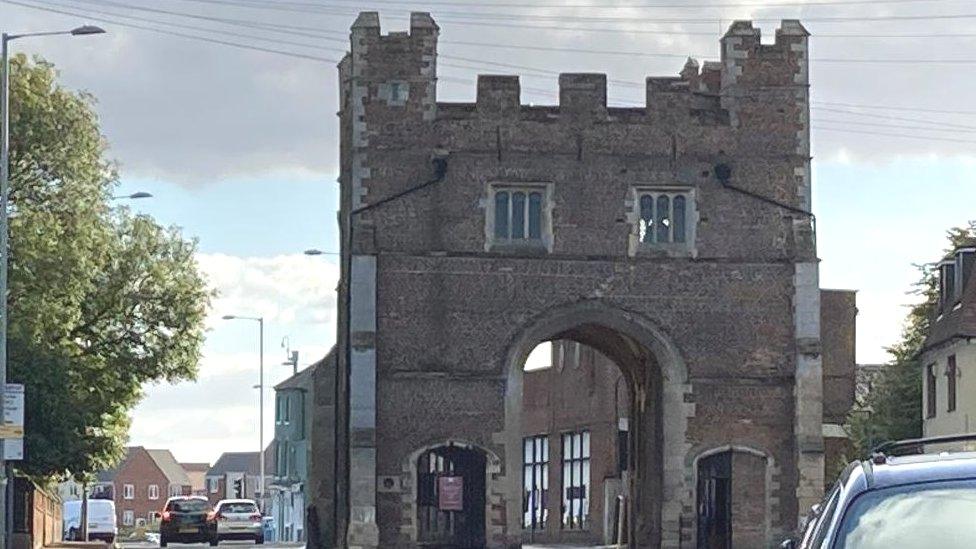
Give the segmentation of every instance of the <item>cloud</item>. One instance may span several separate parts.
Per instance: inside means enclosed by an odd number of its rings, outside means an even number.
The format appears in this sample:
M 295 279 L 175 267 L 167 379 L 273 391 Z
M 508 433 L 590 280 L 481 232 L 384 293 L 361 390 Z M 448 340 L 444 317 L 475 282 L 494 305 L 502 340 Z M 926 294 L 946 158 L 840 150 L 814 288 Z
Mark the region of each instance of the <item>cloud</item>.
M 642 105 L 645 98 L 640 85 L 648 75 L 675 75 L 684 60 L 583 53 L 490 48 L 464 44 L 477 29 L 477 42 L 688 55 L 718 58 L 720 34 L 732 19 L 752 17 L 770 19 L 800 17 L 811 31 L 812 87 L 815 155 L 828 158 L 843 152 L 853 158 L 884 159 L 928 155 L 970 157 L 976 133 L 946 124 L 976 125 L 965 93 L 976 85 L 976 74 L 968 65 L 927 62 L 891 64 L 899 60 L 962 59 L 976 44 L 974 38 L 924 36 L 971 33 L 968 20 L 857 22 L 856 17 L 931 13 L 928 9 L 902 5 L 873 5 L 641 10 L 619 6 L 598 10 L 579 8 L 529 8 L 519 19 L 480 5 L 464 19 L 491 13 L 490 26 L 462 25 L 454 7 L 433 12 L 441 25 L 440 75 L 465 78 L 468 84 L 442 80 L 437 87 L 441 101 L 473 101 L 476 73 L 522 73 L 524 82 L 523 102 L 554 102 L 556 95 L 555 77 L 532 75 L 530 70 L 492 66 L 452 68 L 450 56 L 473 58 L 481 62 L 510 63 L 554 71 L 600 71 L 638 86 L 610 85 L 610 97 Z M 333 63 L 244 50 L 103 23 L 110 35 L 80 39 L 43 39 L 16 45 L 44 54 L 57 64 L 68 86 L 89 90 L 98 98 L 103 127 L 125 176 L 160 178 L 192 185 L 241 176 L 335 177 L 338 155 L 337 72 Z M 182 33 L 336 59 L 347 46 L 342 36 L 355 17 L 352 6 L 321 13 L 247 9 L 244 5 L 172 5 L 167 8 L 197 16 L 251 20 L 257 23 L 297 26 L 339 33 L 317 39 L 297 30 L 289 34 L 132 10 L 127 15 L 199 27 Z M 59 28 L 76 24 L 80 18 L 42 12 L 4 4 L 5 25 L 11 28 Z M 633 17 L 633 21 L 588 22 L 591 27 L 709 33 L 705 36 L 682 34 L 601 33 L 573 31 L 579 20 L 566 18 Z M 824 103 L 937 108 L 956 113 L 901 113 L 906 120 L 879 119 L 886 111 Z M 383 32 L 406 28 L 408 19 L 401 9 L 384 9 Z M 776 21 L 760 21 L 766 41 L 773 35 Z M 854 18 L 852 22 L 822 22 L 815 19 L 834 16 Z M 917 34 L 918 38 L 875 38 L 887 34 Z M 866 59 L 877 63 L 820 61 Z M 522 24 L 565 29 L 524 29 Z M 652 22 L 675 18 L 696 22 Z M 85 6 L 77 6 L 74 11 L 90 13 Z M 845 112 L 821 110 L 835 107 Z
M 320 324 L 333 322 L 336 302 L 335 290 L 339 275 L 338 266 L 319 257 L 313 257 L 297 254 L 266 258 L 262 257 L 244 258 L 222 254 L 199 254 L 198 260 L 201 267 L 208 277 L 211 285 L 219 293 L 212 306 L 212 313 L 208 320 L 209 326 L 215 326 L 223 315 L 263 316 L 266 322 L 309 324 Z

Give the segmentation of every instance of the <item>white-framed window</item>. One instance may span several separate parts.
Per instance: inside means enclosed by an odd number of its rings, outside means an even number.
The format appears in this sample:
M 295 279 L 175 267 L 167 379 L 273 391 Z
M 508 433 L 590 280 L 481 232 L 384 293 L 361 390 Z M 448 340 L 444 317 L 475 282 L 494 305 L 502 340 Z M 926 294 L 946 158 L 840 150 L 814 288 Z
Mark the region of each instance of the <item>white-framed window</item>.
M 148 511 L 146 520 L 147 524 L 154 524 L 158 522 L 158 518 L 156 516 L 156 512 L 154 511 Z
M 179 496 L 183 495 L 183 491 L 182 486 L 173 484 L 169 486 L 169 496 L 172 497 Z
M 695 228 L 697 217 L 694 192 L 692 188 L 661 187 L 634 188 L 635 232 L 640 248 L 689 249 L 694 246 Z
M 536 184 L 530 183 L 520 184 L 494 183 L 489 186 L 489 195 L 486 224 L 489 246 L 509 245 L 547 247 L 552 240 L 551 203 L 551 186 L 546 184 Z
M 123 498 L 126 500 L 133 500 L 135 493 L 135 489 L 134 485 L 130 484 L 124 484 L 123 489 Z
M 128 526 L 133 526 L 135 522 L 135 518 L 134 511 L 130 510 L 124 510 L 123 512 L 122 519 L 123 525 Z
M 213 494 L 218 492 L 219 486 L 219 478 L 209 477 L 211 478 L 207 478 L 208 488 L 209 493 Z
M 549 488 L 548 483 L 548 477 L 549 451 L 547 434 L 523 438 L 523 528 L 530 530 L 545 530 L 548 517 L 547 505 Z
M 590 490 L 590 433 L 586 431 L 571 433 L 564 433 L 562 437 L 563 486 L 562 503 L 562 527 L 569 529 L 585 529 L 588 525 L 588 519 Z
M 153 500 L 159 500 L 159 486 L 154 484 L 148 486 L 148 499 Z

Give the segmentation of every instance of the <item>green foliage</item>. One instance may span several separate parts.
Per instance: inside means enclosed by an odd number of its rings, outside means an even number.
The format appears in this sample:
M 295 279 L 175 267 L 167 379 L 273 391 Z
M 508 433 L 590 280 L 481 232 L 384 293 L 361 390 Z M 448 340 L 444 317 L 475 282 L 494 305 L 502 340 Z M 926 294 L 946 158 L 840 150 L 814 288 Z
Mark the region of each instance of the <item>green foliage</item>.
M 875 380 L 871 391 L 849 416 L 846 428 L 851 438 L 856 456 L 864 456 L 875 446 L 885 441 L 919 437 L 922 433 L 922 394 L 923 368 L 918 356 L 922 348 L 938 303 L 938 277 L 934 262 L 917 265 L 921 276 L 909 293 L 919 297 L 919 302 L 911 307 L 907 316 L 900 341 L 887 349 L 892 359 Z M 971 242 L 976 238 L 976 220 L 969 222 L 966 226 L 953 228 L 947 232 L 948 252 L 961 244 Z
M 115 464 L 124 451 L 131 408 L 140 400 L 144 383 L 194 379 L 204 334 L 204 319 L 210 295 L 194 259 L 195 242 L 185 240 L 176 228 L 162 228 L 152 219 L 109 205 L 117 180 L 114 166 L 105 160 L 106 148 L 90 96 L 71 92 L 59 86 L 53 66 L 41 60 L 32 61 L 21 55 L 11 59 L 11 199 L 9 299 L 9 380 L 26 384 L 26 460 L 21 465 L 24 472 L 33 476 L 86 475 Z

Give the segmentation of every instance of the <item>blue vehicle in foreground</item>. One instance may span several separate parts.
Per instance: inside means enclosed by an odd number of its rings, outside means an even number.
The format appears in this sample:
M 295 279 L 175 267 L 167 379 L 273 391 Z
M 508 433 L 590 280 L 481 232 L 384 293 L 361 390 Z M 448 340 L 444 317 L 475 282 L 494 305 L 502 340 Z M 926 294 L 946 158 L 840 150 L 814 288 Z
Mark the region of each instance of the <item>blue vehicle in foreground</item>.
M 976 452 L 938 452 L 939 445 L 976 441 L 976 434 L 969 434 L 908 440 L 885 444 L 877 448 L 870 459 L 851 463 L 847 466 L 822 502 L 810 511 L 799 538 L 784 541 L 780 547 L 784 549 L 976 549 Z M 923 450 L 933 453 L 896 456 L 898 452 Z

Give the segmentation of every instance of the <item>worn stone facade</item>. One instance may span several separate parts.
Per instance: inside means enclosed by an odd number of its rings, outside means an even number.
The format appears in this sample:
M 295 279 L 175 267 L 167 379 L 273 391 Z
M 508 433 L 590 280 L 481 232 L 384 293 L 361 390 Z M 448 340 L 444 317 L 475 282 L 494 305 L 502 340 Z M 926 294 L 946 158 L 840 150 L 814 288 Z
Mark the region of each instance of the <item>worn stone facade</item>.
M 810 206 L 808 35 L 798 21 L 785 21 L 766 44 L 750 22 L 735 22 L 721 41 L 721 62 L 686 65 L 677 78 L 648 78 L 645 108 L 607 108 L 605 74 L 562 74 L 557 106 L 522 106 L 517 76 L 480 76 L 474 105 L 437 102 L 437 26 L 428 14 L 413 13 L 408 32 L 381 33 L 377 13 L 362 13 L 351 29 L 351 51 L 339 65 L 343 258 L 335 414 L 338 424 L 334 483 L 321 482 L 326 471 L 313 462 L 310 485 L 327 544 L 352 547 L 418 547 L 426 534 L 417 510 L 426 497 L 417 463 L 439 447 L 481 455 L 483 500 L 463 518 L 483 547 L 517 547 L 521 542 L 523 361 L 538 342 L 566 338 L 593 347 L 617 364 L 627 384 L 631 436 L 627 526 L 631 547 L 687 547 L 696 545 L 696 465 L 703 456 L 732 451 L 733 461 L 764 478 L 760 504 L 739 534 L 770 545 L 795 526 L 798 512 L 819 500 L 823 484 L 823 396 L 818 265 Z

